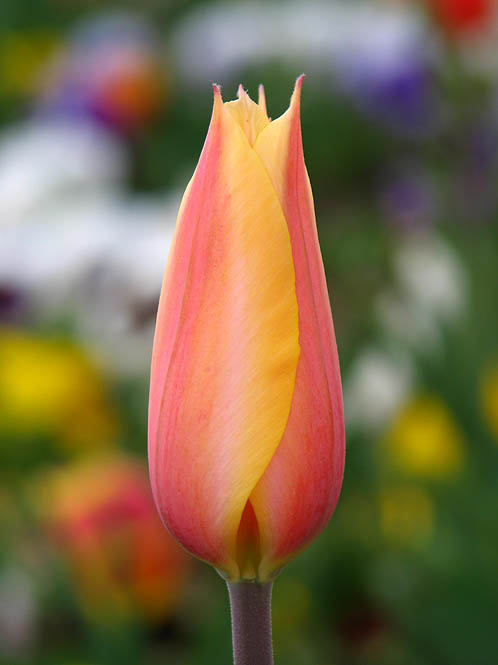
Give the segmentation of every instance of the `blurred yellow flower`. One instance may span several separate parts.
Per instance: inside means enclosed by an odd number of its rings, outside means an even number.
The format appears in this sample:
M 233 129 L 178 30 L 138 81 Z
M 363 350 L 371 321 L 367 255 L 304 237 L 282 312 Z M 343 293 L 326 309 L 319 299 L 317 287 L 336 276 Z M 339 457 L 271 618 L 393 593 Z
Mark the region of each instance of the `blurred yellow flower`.
M 111 442 L 116 434 L 117 422 L 110 405 L 102 378 L 94 365 L 81 349 L 70 343 L 45 338 L 14 329 L 4 328 L 0 330 L 0 427 L 4 432 L 24 435 L 45 434 L 54 437 L 65 451 L 88 450 Z
M 461 470 L 464 459 L 463 439 L 457 424 L 443 402 L 433 396 L 419 396 L 404 406 L 386 434 L 386 449 L 391 460 L 397 468 L 406 473 L 432 479 L 444 479 L 453 477 Z
M 191 560 L 166 531 L 160 521 L 153 501 L 145 465 L 136 460 L 121 456 L 89 459 L 45 474 L 32 491 L 33 499 L 49 537 L 68 564 L 77 595 L 84 611 L 93 619 L 114 621 L 138 614 L 149 620 L 162 619 L 173 610 L 181 595 Z
M 498 362 L 486 370 L 482 378 L 480 389 L 481 407 L 485 421 L 491 431 L 498 440 Z
M 0 88 L 2 92 L 14 95 L 28 95 L 34 93 L 41 71 L 55 51 L 57 44 L 54 36 L 46 32 L 33 32 L 11 33 L 3 36 L 0 42 Z
M 379 502 L 381 529 L 385 537 L 392 542 L 404 545 L 422 545 L 430 539 L 434 529 L 434 509 L 432 500 L 428 493 L 420 488 L 407 486 L 385 487 L 381 492 Z

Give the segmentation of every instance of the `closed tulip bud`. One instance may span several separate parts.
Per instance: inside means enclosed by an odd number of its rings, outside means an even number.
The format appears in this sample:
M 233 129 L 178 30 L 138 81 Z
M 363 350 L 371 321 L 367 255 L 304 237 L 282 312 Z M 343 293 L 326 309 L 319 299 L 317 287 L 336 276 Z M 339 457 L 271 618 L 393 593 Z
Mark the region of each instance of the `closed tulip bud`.
M 267 117 L 263 88 L 256 105 L 240 86 L 237 100 L 223 104 L 219 88 L 215 86 L 212 118 L 200 160 L 181 203 L 175 235 L 166 267 L 159 307 L 152 361 L 149 416 L 149 455 L 151 484 L 160 515 L 173 536 L 191 553 L 214 565 L 228 581 L 251 580 L 266 582 L 274 578 L 283 565 L 321 532 L 334 511 L 342 482 L 345 449 L 341 381 L 331 312 L 317 235 L 312 195 L 303 155 L 300 122 L 301 76 L 296 84 L 289 109 L 274 122 Z

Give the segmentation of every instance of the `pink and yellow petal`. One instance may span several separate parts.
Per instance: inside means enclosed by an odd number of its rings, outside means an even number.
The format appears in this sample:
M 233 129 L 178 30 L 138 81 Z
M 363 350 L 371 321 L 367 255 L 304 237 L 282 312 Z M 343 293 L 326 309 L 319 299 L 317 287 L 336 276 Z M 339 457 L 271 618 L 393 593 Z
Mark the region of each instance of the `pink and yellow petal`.
M 238 99 L 234 101 L 225 103 L 224 107 L 227 112 L 231 114 L 234 119 L 244 132 L 251 146 L 253 146 L 258 136 L 262 130 L 271 123 L 266 114 L 266 105 L 263 103 L 257 104 L 250 98 L 240 84 L 238 91 Z
M 163 285 L 153 357 L 150 406 L 150 453 L 152 486 L 159 510 L 170 530 L 186 548 L 224 571 L 229 577 L 238 578 L 237 537 L 241 517 L 250 494 L 270 462 L 282 438 L 289 417 L 300 350 L 295 278 L 290 238 L 283 210 L 266 171 L 247 139 L 245 130 L 225 107 L 217 90 L 211 125 L 197 170 L 185 195 Z
M 251 502 L 258 520 L 263 557 L 259 572 L 262 579 L 269 577 L 278 565 L 305 545 L 324 528 L 335 507 L 340 490 L 344 466 L 344 423 L 339 366 L 329 299 L 317 235 L 312 196 L 303 156 L 299 109 L 302 76 L 297 82 L 289 110 L 260 133 L 257 138 L 255 148 L 271 179 L 285 214 L 291 239 L 299 316 L 299 340 L 301 349 L 292 404 L 284 436 L 269 465 L 251 496 Z

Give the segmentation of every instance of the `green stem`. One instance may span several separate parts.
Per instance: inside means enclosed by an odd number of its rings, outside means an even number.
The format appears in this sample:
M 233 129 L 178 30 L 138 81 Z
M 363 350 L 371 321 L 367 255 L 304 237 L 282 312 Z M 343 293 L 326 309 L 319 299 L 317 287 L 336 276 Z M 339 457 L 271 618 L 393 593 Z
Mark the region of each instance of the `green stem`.
M 234 665 L 273 665 L 272 633 L 271 626 L 271 603 L 272 583 L 261 584 L 254 582 L 241 582 L 235 583 L 227 582 L 230 600 Z

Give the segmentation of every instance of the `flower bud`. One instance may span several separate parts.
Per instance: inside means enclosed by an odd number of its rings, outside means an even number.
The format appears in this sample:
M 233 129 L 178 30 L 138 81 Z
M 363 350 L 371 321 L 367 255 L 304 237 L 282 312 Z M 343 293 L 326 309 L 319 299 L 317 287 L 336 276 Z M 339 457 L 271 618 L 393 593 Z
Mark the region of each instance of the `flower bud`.
M 185 192 L 165 273 L 157 320 L 152 363 L 149 414 L 149 458 L 151 483 L 159 513 L 171 533 L 190 552 L 215 566 L 227 579 L 268 581 L 324 528 L 334 510 L 340 490 L 344 465 L 344 426 L 340 374 L 331 311 L 317 235 L 312 195 L 303 155 L 300 124 L 300 76 L 287 112 L 272 123 L 267 116 L 263 88 L 256 105 L 240 86 L 237 101 L 223 103 L 219 88 L 214 85 L 214 105 L 210 127 L 196 171 Z

